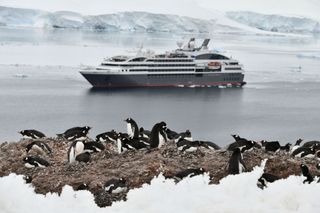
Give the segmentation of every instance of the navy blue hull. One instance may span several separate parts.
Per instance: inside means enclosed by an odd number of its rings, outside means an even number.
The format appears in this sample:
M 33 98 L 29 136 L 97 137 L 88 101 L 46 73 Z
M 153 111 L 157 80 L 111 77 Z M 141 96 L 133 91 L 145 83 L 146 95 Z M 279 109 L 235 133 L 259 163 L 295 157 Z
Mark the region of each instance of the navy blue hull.
M 219 72 L 211 73 L 177 74 L 116 74 L 102 73 L 88 72 L 82 71 L 81 74 L 91 83 L 93 87 L 102 88 L 132 87 L 162 87 L 160 86 L 168 87 L 172 86 L 176 87 L 183 86 L 241 86 L 245 84 L 244 79 L 244 73 L 223 73 Z

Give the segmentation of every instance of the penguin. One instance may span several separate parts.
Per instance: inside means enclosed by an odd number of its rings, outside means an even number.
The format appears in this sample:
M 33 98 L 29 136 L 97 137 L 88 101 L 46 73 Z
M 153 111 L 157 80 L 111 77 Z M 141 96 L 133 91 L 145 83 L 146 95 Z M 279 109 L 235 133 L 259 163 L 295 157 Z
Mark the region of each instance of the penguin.
M 175 136 L 174 141 L 177 143 L 178 142 L 180 138 L 185 139 L 190 141 L 194 141 L 193 140 L 190 130 L 185 130 L 187 131 L 177 134 L 176 137 Z
M 201 167 L 200 168 L 190 169 L 188 169 L 178 172 L 174 175 L 170 177 L 166 177 L 168 178 L 172 178 L 176 180 L 176 181 L 180 181 L 185 178 L 187 177 L 191 177 L 189 178 L 205 173 L 205 169 Z
M 247 171 L 247 169 L 243 160 L 242 153 L 240 152 L 242 152 L 241 148 L 236 148 L 233 152 L 229 160 L 228 165 L 228 174 L 233 174 L 233 175 L 242 173 L 243 172 Z
M 166 123 L 162 121 L 163 122 L 157 123 L 153 126 L 153 127 L 151 131 L 150 140 L 150 147 L 153 148 L 159 148 L 166 142 L 166 138 L 167 138 L 164 130 L 166 126 Z
M 27 184 L 31 183 L 33 179 L 32 176 L 26 175 L 22 177 L 24 178 L 22 179 L 24 179 L 26 184 Z
M 275 181 L 280 179 L 279 177 L 268 173 L 263 173 L 261 177 L 258 179 L 257 186 L 262 189 L 265 189 L 263 188 L 267 187 L 268 183 L 272 183 L 275 182 Z
M 303 140 L 302 139 L 298 139 L 293 147 L 291 148 L 290 153 L 291 154 L 298 148 L 301 146 L 302 145 L 300 145 Z
M 320 141 L 317 141 L 313 140 L 315 141 L 310 141 L 306 142 L 301 146 L 304 147 L 311 147 L 315 145 L 316 145 L 320 146 Z
M 125 150 L 138 150 L 145 149 L 149 148 L 149 144 L 147 144 L 143 142 L 139 139 L 133 138 L 122 137 L 120 138 L 121 142 L 122 149 L 125 148 Z
M 227 148 L 228 151 L 233 151 L 237 149 L 237 148 L 241 148 L 242 153 L 243 152 L 252 150 L 255 146 L 256 144 L 257 143 L 251 140 L 250 141 L 248 140 L 240 140 L 242 141 L 235 142 L 230 144 Z
M 198 141 L 190 141 L 183 138 L 180 138 L 178 142 L 176 144 L 178 148 L 179 151 L 186 152 L 193 152 L 197 150 L 200 146 L 200 142 Z
M 209 141 L 195 141 L 193 142 L 198 142 L 200 145 L 201 146 L 211 150 L 219 150 L 222 148 L 213 142 Z
M 62 137 L 70 141 L 77 140 L 83 140 L 87 139 L 87 135 L 91 127 L 87 126 L 83 126 L 85 127 L 74 127 L 67 130 L 63 133 L 61 134 L 57 134 L 58 137 Z
M 244 140 L 247 141 L 247 139 L 245 138 L 243 138 L 236 134 L 231 134 L 231 136 L 235 139 L 235 143 L 236 142 Z
M 63 137 L 69 141 L 83 141 L 87 139 L 87 133 L 81 132 L 76 132 L 68 134 L 67 134 Z
M 172 140 L 178 137 L 178 133 L 168 128 L 165 128 L 165 131 L 167 135 L 168 139 Z
M 106 181 L 106 183 L 104 185 L 104 190 L 109 193 L 112 194 L 117 194 L 122 193 L 127 191 L 126 180 L 124 178 L 120 178 L 118 179 L 113 179 Z
M 286 152 L 290 152 L 290 151 L 292 144 L 290 143 L 288 143 L 284 146 L 280 146 L 280 150 L 284 150 Z
M 320 145 L 315 144 L 315 145 L 310 148 L 311 147 L 303 147 L 303 146 L 298 148 L 294 151 L 292 152 L 291 156 L 294 157 L 302 157 L 300 158 L 307 157 L 314 157 L 316 151 L 319 146 Z
M 148 140 L 150 140 L 151 131 L 147 130 L 146 130 L 142 127 L 140 127 L 139 132 L 139 134 L 140 138 L 144 138 Z
M 281 145 L 280 145 L 279 141 L 268 141 L 262 140 L 261 142 L 262 144 L 262 148 L 263 146 L 266 152 L 269 152 L 267 151 L 272 152 L 276 152 L 280 151 L 280 149 Z
M 83 153 L 84 149 L 84 143 L 81 141 L 74 141 L 70 146 L 68 152 L 68 162 L 71 163 L 75 162 L 75 160 L 77 156 L 78 155 L 82 153 Z
M 27 153 L 32 149 L 39 151 L 41 153 L 51 154 L 52 152 L 51 148 L 44 142 L 40 141 L 34 141 L 30 143 L 26 146 L 26 151 Z
M 41 157 L 32 156 L 28 156 L 24 158 L 23 159 L 24 163 L 25 161 L 25 167 L 30 168 L 38 167 L 43 168 L 50 166 L 50 163 L 44 159 L 40 158 Z
M 291 145 L 292 144 L 288 143 L 284 146 L 281 146 L 279 142 L 280 141 L 273 141 L 267 142 L 269 141 L 262 140 L 261 143 L 264 148 L 266 152 L 280 152 L 278 151 L 283 150 L 289 152 L 291 147 Z
M 19 132 L 24 138 L 37 139 L 38 139 L 46 137 L 45 134 L 37 130 L 33 129 L 28 129 L 30 130 L 23 130 Z
M 87 184 L 86 183 L 82 183 L 80 184 L 76 187 L 74 187 L 74 189 L 75 191 L 86 190 L 89 188 Z
M 320 169 L 320 163 L 317 163 L 316 167 L 319 171 Z M 319 180 L 320 180 L 320 179 L 319 178 Z
M 320 150 L 319 150 L 315 152 L 315 155 L 314 155 L 317 160 L 320 161 Z
M 116 143 L 117 137 L 117 132 L 114 130 L 110 130 L 112 131 L 102 133 L 97 135 L 96 138 L 96 142 L 112 142 Z
M 313 182 L 314 179 L 312 175 L 310 174 L 309 169 L 306 165 L 302 164 L 300 165 L 301 171 L 303 176 L 307 178 L 302 182 L 305 183 L 307 182 L 309 185 L 312 181 Z
M 131 118 L 127 118 L 127 119 L 123 121 L 127 122 L 127 132 L 129 136 L 129 138 L 138 138 L 139 136 L 139 129 L 137 123 Z
M 88 153 L 96 152 L 100 152 L 104 150 L 105 149 L 104 145 L 98 142 L 92 141 L 84 143 L 84 148 L 83 152 L 90 152 Z
M 75 157 L 75 161 L 79 162 L 83 162 L 86 163 L 90 161 L 91 157 L 90 153 L 88 152 L 84 152 L 80 154 Z

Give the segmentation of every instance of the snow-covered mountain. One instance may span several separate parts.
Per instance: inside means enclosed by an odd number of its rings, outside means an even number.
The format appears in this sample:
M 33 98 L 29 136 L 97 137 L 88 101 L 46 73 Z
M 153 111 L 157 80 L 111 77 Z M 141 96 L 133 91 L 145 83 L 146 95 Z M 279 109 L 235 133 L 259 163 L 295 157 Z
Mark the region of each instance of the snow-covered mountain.
M 97 15 L 83 15 L 79 13 L 68 11 L 49 12 L 40 10 L 3 7 L 0 6 L 0 26 L 19 27 L 59 28 L 87 29 L 91 30 L 112 31 L 162 32 L 189 33 L 245 32 L 264 33 L 267 31 L 271 32 L 292 33 L 320 33 L 320 23 L 310 18 L 298 17 L 291 17 L 276 15 L 267 15 L 250 12 L 230 12 L 222 13 L 217 11 L 212 14 L 212 19 L 201 19 L 169 14 L 160 14 L 145 12 L 120 12 L 111 14 Z
M 309 18 L 301 17 L 292 17 L 277 15 L 268 15 L 262 14 L 246 11 L 238 11 L 234 12 L 226 12 L 226 16 L 236 21 L 249 26 L 263 30 L 276 32 L 293 33 L 320 33 L 320 26 L 319 22 Z
M 109 31 L 131 31 L 154 32 L 187 32 L 198 33 L 211 32 L 215 24 L 215 20 L 206 20 L 174 15 L 162 14 L 156 14 L 144 12 L 122 12 L 111 14 L 91 16 L 85 16 L 78 13 L 67 11 L 61 11 L 52 13 L 38 10 L 14 8 L 0 7 L 0 22 L 2 26 L 25 27 L 41 27 L 64 28 L 87 29 Z

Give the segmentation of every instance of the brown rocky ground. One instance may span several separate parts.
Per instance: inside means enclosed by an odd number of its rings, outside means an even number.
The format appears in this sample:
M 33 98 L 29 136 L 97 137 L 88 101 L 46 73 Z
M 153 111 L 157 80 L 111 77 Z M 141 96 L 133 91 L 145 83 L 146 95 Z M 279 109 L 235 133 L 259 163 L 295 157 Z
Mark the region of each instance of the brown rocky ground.
M 22 140 L 18 142 L 7 143 L 7 142 L 0 144 L 0 177 L 8 175 L 12 173 L 31 176 L 33 185 L 36 193 L 45 194 L 49 192 L 55 192 L 60 193 L 64 185 L 70 185 L 76 189 L 81 183 L 88 183 L 88 190 L 94 194 L 96 203 L 100 206 L 111 205 L 112 200 L 125 199 L 125 195 L 111 196 L 103 190 L 104 182 L 110 179 L 122 177 L 126 179 L 129 188 L 137 188 L 145 183 L 149 183 L 153 177 L 161 173 L 168 176 L 185 169 L 203 167 L 209 172 L 212 179 L 212 184 L 218 184 L 221 179 L 227 175 L 227 165 L 231 152 L 225 151 L 214 151 L 203 148 L 194 153 L 182 153 L 178 151 L 174 143 L 167 143 L 162 148 L 149 151 L 129 151 L 120 155 L 109 149 L 107 149 L 99 153 L 93 153 L 90 163 L 81 163 L 67 164 L 67 151 L 71 143 L 61 139 L 52 138 L 42 139 L 52 148 L 53 152 L 51 155 L 42 155 L 41 157 L 49 161 L 51 166 L 44 168 L 26 168 L 22 160 L 27 154 L 24 147 L 32 140 Z M 317 159 L 293 159 L 286 153 L 266 153 L 262 150 L 258 149 L 244 153 L 244 160 L 249 170 L 255 166 L 260 165 L 263 159 L 268 159 L 265 169 L 266 172 L 285 178 L 291 175 L 301 175 L 300 164 L 303 163 L 307 164 L 310 170 L 313 175 L 320 175 L 316 167 Z M 28 155 L 40 155 L 31 151 Z

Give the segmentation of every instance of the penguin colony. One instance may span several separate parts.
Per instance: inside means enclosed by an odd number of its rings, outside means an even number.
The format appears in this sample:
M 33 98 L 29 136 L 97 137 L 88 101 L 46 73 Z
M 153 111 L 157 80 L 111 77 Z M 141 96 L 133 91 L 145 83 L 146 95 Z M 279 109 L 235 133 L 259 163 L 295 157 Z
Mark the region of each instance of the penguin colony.
M 156 149 L 160 148 L 166 143 L 170 142 L 175 144 L 177 149 L 182 153 L 193 153 L 200 149 L 212 150 L 214 152 L 230 152 L 230 157 L 226 168 L 228 175 L 236 175 L 248 171 L 243 155 L 248 152 L 254 152 L 255 149 L 261 149 L 269 153 L 289 155 L 293 158 L 316 158 L 320 160 L 320 141 L 310 141 L 301 145 L 303 139 L 298 139 L 294 145 L 288 143 L 282 147 L 279 141 L 258 141 L 248 140 L 237 135 L 231 135 L 235 141 L 224 148 L 219 147 L 218 145 L 210 141 L 193 140 L 190 130 L 178 133 L 168 128 L 164 121 L 155 124 L 150 131 L 138 126 L 138 124 L 131 118 L 126 119 L 127 132 L 123 133 L 113 130 L 99 134 L 92 141 L 88 136 L 91 127 L 87 126 L 70 128 L 63 133 L 57 135 L 58 138 L 62 138 L 69 141 L 69 147 L 66 158 L 66 164 L 73 165 L 79 163 L 89 163 L 93 154 L 107 150 L 116 151 L 120 156 L 130 150 L 134 153 L 135 150 L 145 150 L 151 152 Z M 54 151 L 44 142 L 40 140 L 47 136 L 38 130 L 30 129 L 18 132 L 25 138 L 31 139 L 25 148 L 27 156 L 21 159 L 26 168 L 30 169 L 35 167 L 44 168 L 52 164 L 42 156 L 54 155 Z M 106 179 L 103 188 L 106 193 L 113 194 L 117 194 L 127 192 L 129 188 L 126 183 L 126 179 L 122 177 L 114 179 Z M 206 168 L 193 168 L 189 167 L 183 170 L 164 176 L 170 178 L 177 182 L 186 177 L 191 177 L 206 173 Z M 257 180 L 257 186 L 262 189 L 266 187 L 271 183 L 280 179 L 277 174 L 263 173 L 261 177 Z M 301 163 L 301 174 L 306 178 L 303 183 L 310 183 L 315 180 L 314 176 L 311 174 L 307 165 Z M 81 183 L 77 189 L 87 189 L 86 183 Z M 32 184 L 32 177 L 26 177 L 26 181 Z M 37 155 L 29 155 L 30 150 Z M 320 169 L 319 163 L 316 167 Z

